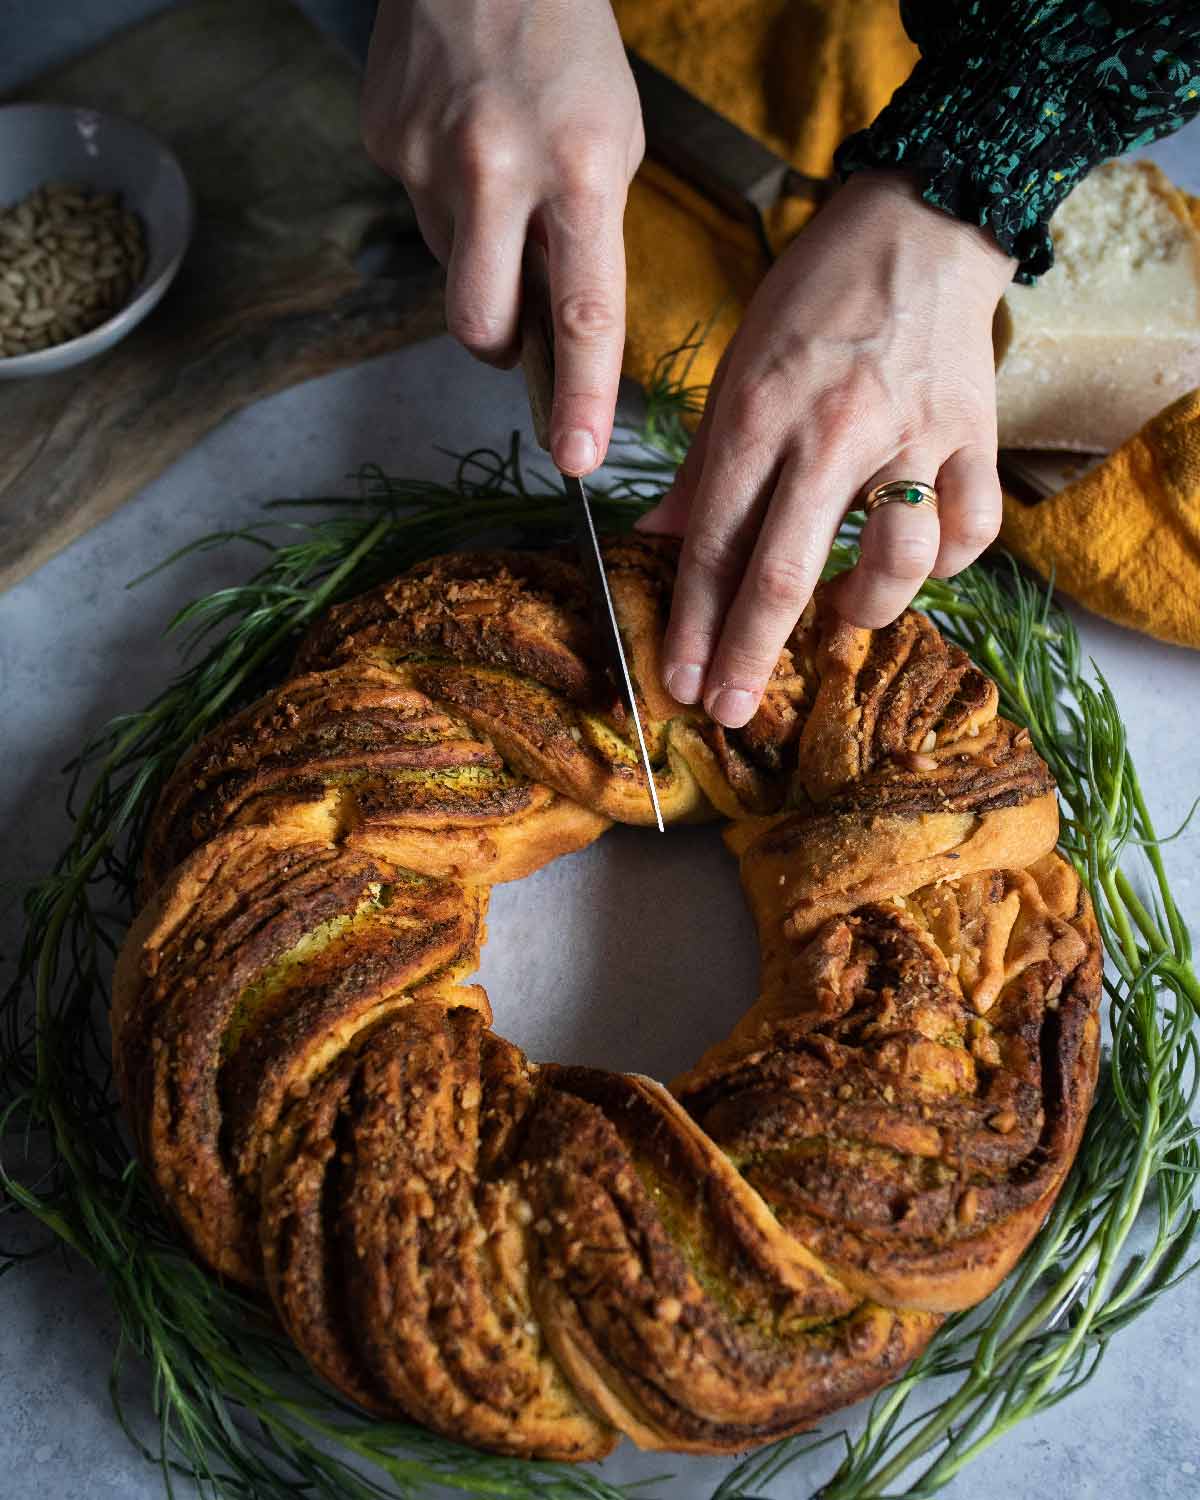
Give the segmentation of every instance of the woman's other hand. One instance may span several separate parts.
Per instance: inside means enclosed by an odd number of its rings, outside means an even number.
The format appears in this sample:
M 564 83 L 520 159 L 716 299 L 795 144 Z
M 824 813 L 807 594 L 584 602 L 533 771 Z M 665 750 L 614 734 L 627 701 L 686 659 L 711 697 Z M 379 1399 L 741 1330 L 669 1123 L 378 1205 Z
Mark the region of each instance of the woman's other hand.
M 639 526 L 685 538 L 663 659 L 665 684 L 678 702 L 703 704 L 720 723 L 736 728 L 752 717 L 780 651 L 812 593 L 842 518 L 865 489 L 895 477 L 925 481 L 939 490 L 940 512 L 898 503 L 875 509 L 863 528 L 861 561 L 837 584 L 837 606 L 847 621 L 874 628 L 895 620 L 930 574 L 946 577 L 968 565 L 997 534 L 1001 516 L 991 331 L 995 307 L 1016 266 L 983 231 L 924 204 L 907 175 L 866 171 L 853 176 L 777 261 L 757 292 L 717 371 L 696 437 L 671 490 Z
M 586 475 L 602 461 L 610 439 L 624 342 L 625 276 L 622 222 L 628 185 L 642 156 L 644 143 L 637 93 L 608 0 L 382 0 L 371 44 L 363 98 L 363 136 L 374 159 L 408 188 L 424 239 L 447 270 L 447 328 L 475 355 L 499 366 L 513 363 L 519 351 L 518 323 L 522 256 L 527 236 L 539 239 L 547 249 L 556 337 L 557 380 L 551 430 L 552 455 L 561 470 Z

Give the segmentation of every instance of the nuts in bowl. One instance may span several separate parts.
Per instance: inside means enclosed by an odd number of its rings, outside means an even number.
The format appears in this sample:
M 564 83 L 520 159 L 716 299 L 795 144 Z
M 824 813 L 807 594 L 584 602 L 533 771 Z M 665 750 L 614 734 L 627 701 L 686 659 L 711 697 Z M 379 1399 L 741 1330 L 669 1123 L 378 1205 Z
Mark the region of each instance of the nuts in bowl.
M 78 183 L 49 183 L 0 212 L 0 358 L 39 351 L 91 332 L 124 306 L 142 278 L 146 264 L 146 241 L 140 218 L 121 207 L 117 193 L 93 193 Z
M 193 197 L 178 160 L 163 143 L 136 123 L 90 109 L 46 104 L 16 104 L 0 107 L 0 379 L 52 373 L 87 360 L 114 345 L 154 308 L 177 273 L 192 234 Z

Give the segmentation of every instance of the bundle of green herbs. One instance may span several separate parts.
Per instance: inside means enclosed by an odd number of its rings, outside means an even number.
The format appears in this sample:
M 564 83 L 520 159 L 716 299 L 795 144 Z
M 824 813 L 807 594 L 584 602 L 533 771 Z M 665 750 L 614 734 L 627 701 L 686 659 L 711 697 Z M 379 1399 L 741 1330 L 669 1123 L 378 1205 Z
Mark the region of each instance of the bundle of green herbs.
M 101 1276 L 121 1320 L 110 1387 L 122 1422 L 122 1375 L 130 1361 L 148 1361 L 158 1433 L 146 1456 L 160 1465 L 167 1492 L 185 1475 L 208 1497 L 280 1500 L 300 1494 L 352 1500 L 421 1496 L 439 1487 L 476 1496 L 610 1499 L 652 1493 L 657 1485 L 613 1486 L 590 1469 L 485 1456 L 412 1426 L 376 1421 L 338 1400 L 309 1373 L 262 1308 L 201 1271 L 181 1247 L 129 1149 L 110 1078 L 106 1018 L 111 963 L 130 915 L 141 840 L 156 793 L 185 749 L 203 732 L 282 675 L 300 633 L 322 610 L 427 556 L 480 540 L 534 546 L 564 540 L 560 492 L 553 476 L 526 473 L 516 437 L 505 453 L 481 450 L 462 457 L 450 483 L 404 481 L 364 469 L 354 498 L 311 501 L 318 518 L 279 520 L 197 541 L 196 548 L 243 542 L 265 549 L 265 564 L 247 582 L 190 602 L 170 624 L 188 644 L 183 670 L 151 704 L 113 720 L 84 745 L 74 766 L 72 838 L 48 872 L 27 889 L 24 944 L 0 1013 L 0 1159 L 5 1211 L 38 1219 L 49 1243 L 69 1245 Z M 711 1500 L 761 1497 L 800 1455 L 831 1444 L 822 1500 L 931 1495 L 1019 1422 L 1062 1401 L 1091 1377 L 1111 1342 L 1190 1270 L 1200 1214 L 1195 1202 L 1199 979 L 1111 688 L 1082 662 L 1076 629 L 1050 596 L 1002 557 L 925 588 L 917 603 L 1000 684 L 1003 713 L 1026 725 L 1059 782 L 1063 845 L 1090 891 L 1105 941 L 1110 1039 L 1084 1143 L 1057 1205 L 1016 1270 L 982 1308 L 951 1318 L 903 1378 L 879 1394 L 855 1429 L 794 1438 L 754 1454 L 730 1472 Z M 592 488 L 598 525 L 624 529 L 664 491 L 687 446 L 687 420 L 701 401 L 674 357 L 664 363 L 637 431 L 627 431 L 615 477 Z M 856 524 L 849 520 L 830 559 L 831 572 L 853 560 Z

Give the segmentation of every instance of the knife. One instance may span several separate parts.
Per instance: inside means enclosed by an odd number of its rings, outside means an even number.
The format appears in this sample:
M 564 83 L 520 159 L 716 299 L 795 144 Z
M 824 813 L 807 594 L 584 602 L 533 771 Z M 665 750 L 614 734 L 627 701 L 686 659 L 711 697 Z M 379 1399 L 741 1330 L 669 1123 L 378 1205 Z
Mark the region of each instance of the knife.
M 641 762 L 658 829 L 665 830 L 651 764 L 587 495 L 581 479 L 560 473 L 591 606 L 595 641 L 605 669 L 633 722 Z M 554 337 L 546 257 L 540 245 L 528 243 L 523 262 L 521 330 L 521 358 L 536 438 L 542 450 L 550 451 L 550 425 L 554 388 Z
M 776 257 L 766 232 L 765 213 L 784 197 L 801 197 L 820 205 L 837 186 L 832 178 L 816 178 L 804 173 L 629 48 L 626 53 L 639 95 L 648 153 L 730 215 L 751 224 L 769 262 Z

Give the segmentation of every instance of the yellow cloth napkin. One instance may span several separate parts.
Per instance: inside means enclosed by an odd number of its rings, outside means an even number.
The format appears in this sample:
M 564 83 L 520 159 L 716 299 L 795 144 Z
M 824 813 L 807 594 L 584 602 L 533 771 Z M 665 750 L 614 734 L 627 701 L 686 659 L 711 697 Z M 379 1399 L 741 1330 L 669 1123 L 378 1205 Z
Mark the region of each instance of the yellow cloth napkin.
M 1006 496 L 1002 543 L 1045 578 L 1053 567 L 1056 585 L 1092 610 L 1120 624 L 1178 644 L 1200 648 L 1200 390 L 1176 400 L 1090 473 L 1040 504 L 1028 505 Z
M 897 0 L 613 0 L 626 44 L 809 175 L 830 176 L 834 149 L 846 135 L 870 123 L 911 70 L 918 54 L 902 29 Z M 1035 507 L 1006 496 L 1003 541 L 1018 556 L 1098 614 L 1169 641 L 1200 648 L 1200 392 L 1175 404 L 1085 477 Z M 655 163 L 646 162 L 631 187 L 625 231 L 628 272 L 628 332 L 624 371 L 645 385 L 663 355 L 704 329 L 706 337 L 691 366 L 688 383 L 706 385 L 767 265 L 753 233 Z M 777 250 L 799 232 L 814 210 L 794 198 L 773 209 L 766 228 Z M 1191 200 L 1192 211 L 1200 228 L 1200 201 Z

